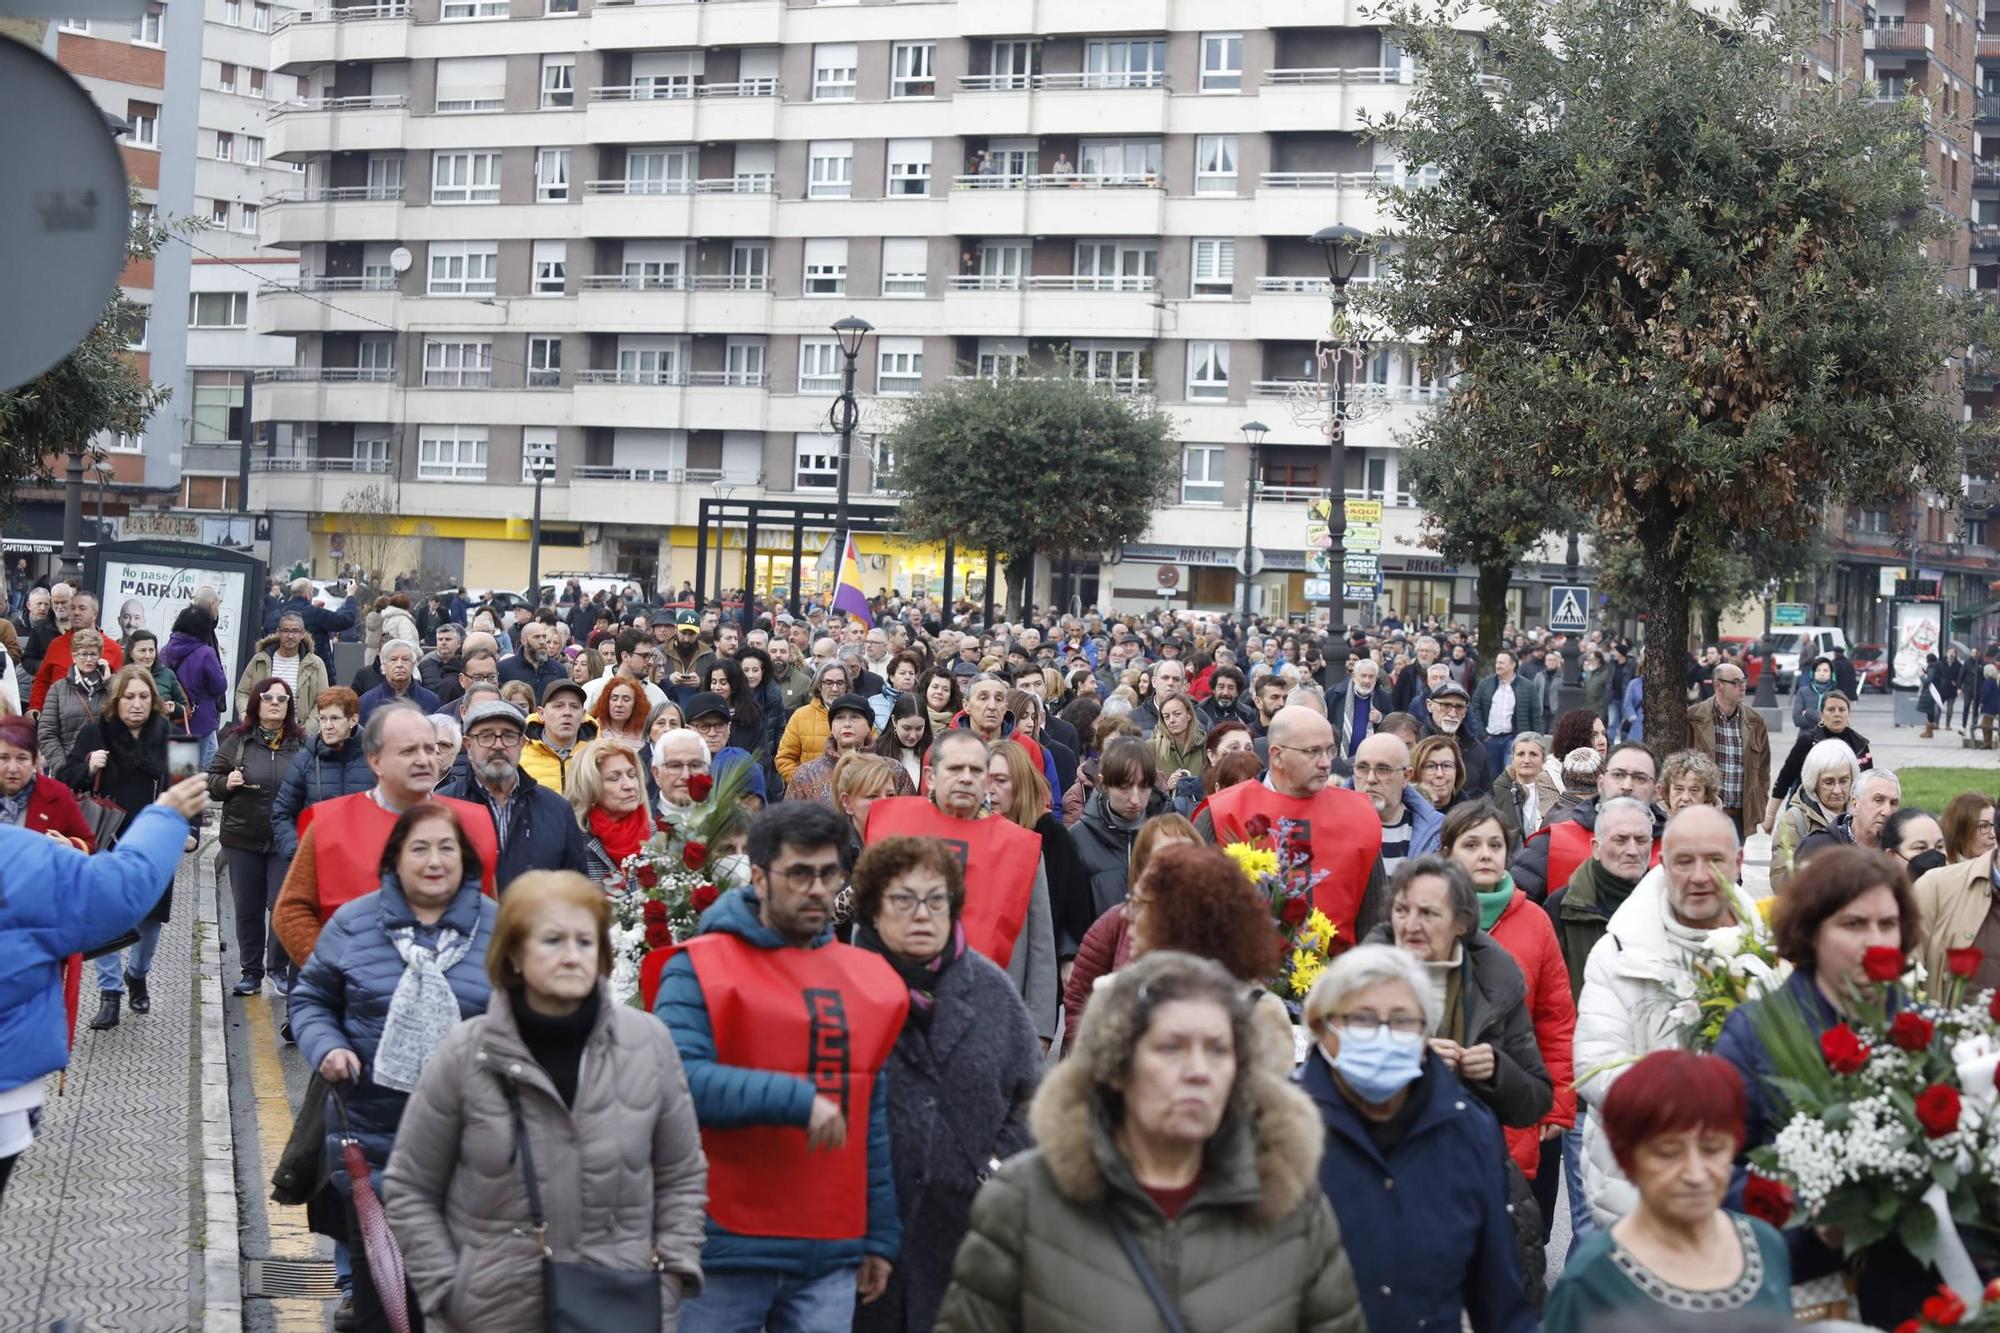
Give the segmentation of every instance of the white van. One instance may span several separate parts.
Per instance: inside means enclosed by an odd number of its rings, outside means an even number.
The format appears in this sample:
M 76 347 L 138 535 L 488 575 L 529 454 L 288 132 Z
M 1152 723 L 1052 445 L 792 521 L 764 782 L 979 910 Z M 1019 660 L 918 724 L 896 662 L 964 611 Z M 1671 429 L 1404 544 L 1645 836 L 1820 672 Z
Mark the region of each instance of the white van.
M 1778 673 L 1778 688 L 1783 691 L 1791 691 L 1801 663 L 1823 655 L 1829 656 L 1837 644 L 1845 653 L 1851 646 L 1844 630 L 1836 626 L 1804 626 L 1797 627 L 1774 628 L 1770 636 L 1774 646 L 1772 661 Z

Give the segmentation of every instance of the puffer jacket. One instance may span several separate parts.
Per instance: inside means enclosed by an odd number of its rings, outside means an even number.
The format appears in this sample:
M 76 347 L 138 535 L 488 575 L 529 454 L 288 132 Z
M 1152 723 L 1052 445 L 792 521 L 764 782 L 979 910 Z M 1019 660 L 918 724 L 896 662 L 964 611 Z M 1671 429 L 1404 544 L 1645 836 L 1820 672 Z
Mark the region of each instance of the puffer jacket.
M 1774 825 L 1770 865 L 1770 883 L 1773 896 L 1781 894 L 1797 869 L 1797 858 L 1805 841 L 1817 833 L 1836 834 L 1837 823 L 1816 800 L 1801 790 L 1796 791 L 1780 812 Z
M 774 761 L 781 779 L 788 784 L 801 764 L 824 754 L 830 734 L 830 720 L 825 702 L 815 695 L 792 712 L 786 723 Z
M 306 653 L 301 656 L 294 698 L 294 715 L 301 727 L 309 730 L 313 727 L 318 695 L 332 683 L 326 661 L 315 653 Z M 258 642 L 258 649 L 243 670 L 234 691 L 232 717 L 242 718 L 249 697 L 257 685 L 272 674 L 272 659 L 280 641 L 275 633 Z
M 565 792 L 569 760 L 575 758 L 584 745 L 596 738 L 598 731 L 597 722 L 587 717 L 583 719 L 567 756 L 560 753 L 544 739 L 544 725 L 540 713 L 528 717 L 519 766 L 538 782 L 560 794 Z
M 501 894 L 520 874 L 534 870 L 567 870 L 588 876 L 590 870 L 583 832 L 570 806 L 557 790 L 541 785 L 522 769 L 503 810 L 495 807 L 492 797 L 473 774 L 440 785 L 438 795 L 456 798 L 484 809 L 501 835 L 494 880 Z
M 73 670 L 49 686 L 37 724 L 37 741 L 45 772 L 53 774 L 60 770 L 84 727 L 97 719 L 105 703 L 109 679 L 102 671 L 93 679 L 80 678 Z
M 297 853 L 298 821 L 306 808 L 325 800 L 371 789 L 376 781 L 362 748 L 361 734 L 357 727 L 340 746 L 328 746 L 320 736 L 310 736 L 292 759 L 273 806 L 273 849 L 289 858 Z
M 1057 920 L 1058 934 L 1071 941 L 1071 951 L 1097 917 L 1128 898 L 1131 851 L 1143 819 L 1129 824 L 1114 817 L 1108 809 L 1102 788 L 1092 792 L 1085 804 L 1082 818 L 1070 829 L 1090 887 L 1090 904 L 1080 920 Z
M 1537 1047 L 1552 1082 L 1554 1103 L 1540 1124 L 1569 1128 L 1574 1124 L 1576 1111 L 1572 1059 L 1577 1013 L 1561 948 L 1549 917 L 1517 888 L 1488 933 L 1515 961 L 1523 973 Z M 1507 1147 L 1526 1178 L 1534 1179 L 1540 1164 L 1539 1126 L 1528 1129 L 1505 1129 Z
M 418 925 L 394 876 L 386 874 L 379 889 L 342 905 L 325 924 L 289 995 L 288 1017 L 307 1069 L 318 1069 L 327 1055 L 338 1048 L 352 1051 L 363 1065 L 360 1080 L 342 1085 L 355 1135 L 370 1166 L 378 1173 L 387 1162 L 409 1094 L 374 1083 L 374 1061 L 394 992 L 406 968 L 387 931 L 414 926 L 418 943 L 434 944 L 442 927 L 472 933 L 471 948 L 446 974 L 464 1019 L 485 1012 L 491 991 L 484 963 L 497 915 L 497 904 L 483 895 L 477 878 L 464 883 L 434 928 Z M 350 1187 L 337 1135 L 341 1123 L 332 1091 L 328 1092 L 326 1157 L 335 1187 L 344 1195 Z
M 276 747 L 237 730 L 221 739 L 207 771 L 210 798 L 222 804 L 218 839 L 224 847 L 263 852 L 275 849 L 273 811 L 275 800 L 303 743 L 299 735 L 277 737 Z M 244 782 L 232 790 L 227 781 L 231 772 L 240 766 L 244 771 Z
M 161 650 L 160 660 L 176 674 L 191 704 L 190 735 L 205 736 L 215 732 L 229 706 L 229 688 L 219 657 L 213 647 L 184 633 L 175 631 Z
M 1084 1061 L 1071 1060 L 1049 1072 L 1029 1114 L 1036 1147 L 1009 1159 L 978 1192 L 937 1326 L 939 1333 L 998 1333 L 1002 1330 L 1079 1333 L 1159 1327 L 1157 1311 L 1104 1217 L 1114 1207 L 1131 1229 L 1190 1333 L 1362 1333 L 1367 1328 L 1338 1222 L 1317 1182 L 1325 1135 L 1310 1099 L 1270 1069 L 1238 1065 L 1251 1114 L 1228 1116 L 1206 1149 L 1204 1169 L 1194 1196 L 1179 1217 L 1169 1222 L 1143 1190 L 1118 1147 Z
M 670 1034 L 652 1016 L 615 1002 L 605 981 L 598 982 L 597 1018 L 585 1041 L 573 1103 L 567 1106 L 520 1036 L 515 1007 L 520 995 L 496 996 L 486 1012 L 459 1025 L 434 1054 L 405 1109 L 386 1177 L 385 1205 L 428 1328 L 469 1333 L 539 1333 L 543 1325 L 542 1277 L 506 1086 L 515 1083 L 555 1260 L 638 1271 L 661 1259 L 662 1333 L 675 1329 L 682 1289 L 699 1289 L 706 1164 L 684 1073 Z

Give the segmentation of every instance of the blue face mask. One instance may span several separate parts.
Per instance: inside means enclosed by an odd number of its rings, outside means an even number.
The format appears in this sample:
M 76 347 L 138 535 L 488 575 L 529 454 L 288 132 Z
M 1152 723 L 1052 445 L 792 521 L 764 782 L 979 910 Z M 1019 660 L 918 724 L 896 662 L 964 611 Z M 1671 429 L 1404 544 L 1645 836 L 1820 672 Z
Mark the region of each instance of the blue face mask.
M 1420 1076 L 1424 1043 L 1421 1035 L 1403 1036 L 1379 1028 L 1371 1035 L 1359 1035 L 1344 1031 L 1339 1034 L 1339 1054 L 1330 1057 L 1329 1063 L 1354 1092 L 1369 1103 L 1385 1103 Z

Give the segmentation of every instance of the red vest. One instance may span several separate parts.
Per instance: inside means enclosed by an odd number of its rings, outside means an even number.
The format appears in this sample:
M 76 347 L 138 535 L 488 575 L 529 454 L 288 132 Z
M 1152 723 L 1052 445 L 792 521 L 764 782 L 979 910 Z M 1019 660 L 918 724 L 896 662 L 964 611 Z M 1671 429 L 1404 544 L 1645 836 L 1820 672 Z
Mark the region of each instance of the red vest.
M 1215 793 L 1207 802 L 1217 845 L 1252 840 L 1245 825 L 1251 816 L 1260 814 L 1273 822 L 1285 818 L 1304 824 L 1312 854 L 1312 869 L 1327 872 L 1314 893 L 1314 905 L 1340 929 L 1334 950 L 1341 951 L 1355 944 L 1358 911 L 1381 852 L 1381 824 L 1370 801 L 1359 793 L 1330 786 L 1307 798 L 1286 797 L 1258 782 L 1243 782 Z
M 1591 855 L 1593 832 L 1574 819 L 1568 819 L 1552 825 L 1547 825 L 1530 836 L 1530 841 L 1546 837 L 1548 845 L 1548 875 L 1545 892 L 1550 895 L 1566 887 L 1577 870 Z M 1652 844 L 1651 865 L 1659 865 L 1660 843 L 1656 838 Z
M 307 808 L 301 830 L 315 827 L 315 866 L 322 921 L 342 904 L 376 890 L 381 882 L 380 860 L 398 816 L 379 805 L 368 791 L 326 800 Z M 490 896 L 496 896 L 497 841 L 490 816 L 483 806 L 452 798 L 431 797 L 456 811 L 484 867 L 483 889 Z
M 1029 914 L 1034 882 L 1042 852 L 1040 836 L 998 816 L 969 821 L 950 816 L 922 797 L 894 797 L 872 802 L 863 841 L 868 846 L 894 836 L 932 837 L 942 840 L 958 859 L 966 877 L 966 898 L 961 917 L 969 945 L 1003 969 L 1007 967 Z
M 881 956 L 833 941 L 817 948 L 759 948 L 730 933 L 710 932 L 684 945 L 702 990 L 718 1063 L 802 1078 L 843 1110 L 847 1128 L 845 1145 L 831 1152 L 809 1150 L 804 1125 L 700 1129 L 708 1166 L 708 1212 L 718 1225 L 739 1235 L 828 1240 L 858 1239 L 867 1233 L 869 1116 L 873 1087 L 900 1034 L 910 1001 L 907 987 Z

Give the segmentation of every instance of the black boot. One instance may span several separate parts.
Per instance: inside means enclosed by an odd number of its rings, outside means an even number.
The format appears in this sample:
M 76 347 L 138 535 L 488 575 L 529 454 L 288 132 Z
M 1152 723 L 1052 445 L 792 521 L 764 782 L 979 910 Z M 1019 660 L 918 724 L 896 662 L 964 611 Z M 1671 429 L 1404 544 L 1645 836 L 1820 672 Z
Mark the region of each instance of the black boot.
M 135 1014 L 145 1014 L 150 1012 L 150 998 L 146 978 L 142 975 L 128 971 L 126 978 L 127 987 L 129 991 L 131 1011 Z
M 113 990 L 101 991 L 100 1009 L 87 1026 L 94 1030 L 105 1030 L 116 1026 L 120 1023 L 121 992 Z

